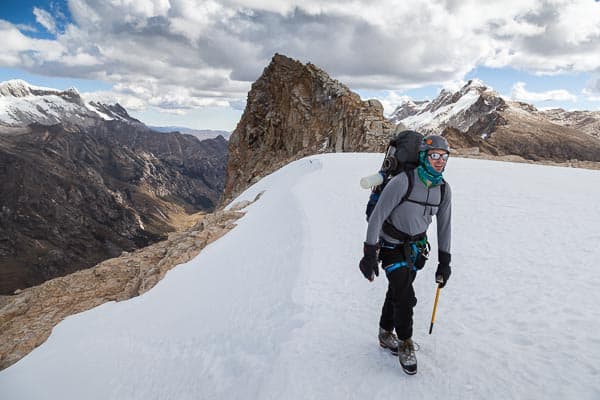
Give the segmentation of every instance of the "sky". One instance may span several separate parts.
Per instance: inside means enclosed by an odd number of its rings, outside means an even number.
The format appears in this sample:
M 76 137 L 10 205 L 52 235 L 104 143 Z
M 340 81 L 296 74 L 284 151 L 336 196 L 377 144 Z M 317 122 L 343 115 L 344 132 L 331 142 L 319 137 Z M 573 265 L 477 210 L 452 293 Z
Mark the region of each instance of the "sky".
M 0 4 L 0 34 L 3 39 L 3 48 L 0 54 L 0 81 L 19 78 L 36 85 L 65 89 L 74 86 L 87 98 L 110 103 L 119 102 L 135 117 L 151 125 L 187 126 L 191 128 L 233 130 L 244 110 L 247 92 L 276 52 L 306 63 L 312 62 L 359 94 L 363 99 L 376 98 L 383 102 L 387 115 L 404 99 L 420 100 L 433 99 L 442 88 L 457 89 L 469 79 L 478 78 L 507 98 L 531 103 L 540 108 L 600 110 L 600 2 L 592 0 L 512 0 L 482 3 L 475 0 L 419 0 L 412 2 L 352 0 L 319 1 L 315 0 L 129 0 L 125 1 L 67 0 L 3 0 Z
M 404 375 L 397 358 L 379 347 L 377 337 L 380 312 L 388 283 L 383 272 L 371 283 L 358 270 L 366 229 L 364 211 L 369 192 L 359 187 L 359 178 L 380 168 L 382 154 L 336 153 L 301 159 L 260 180 L 236 200 L 252 200 L 263 192 L 231 231 L 202 250 L 196 258 L 171 270 L 153 289 L 129 301 L 111 302 L 65 319 L 54 328 L 48 340 L 26 357 L 0 373 L 0 393 L 8 400 L 203 399 L 325 399 L 498 400 L 513 399 L 588 400 L 600 398 L 600 346 L 599 267 L 600 213 L 588 212 L 600 194 L 600 171 L 468 159 L 450 158 L 444 175 L 452 189 L 452 275 L 440 294 L 433 332 L 428 334 L 434 302 L 437 246 L 435 223 L 430 226 L 431 258 L 416 277 L 413 339 L 419 344 L 417 375 Z

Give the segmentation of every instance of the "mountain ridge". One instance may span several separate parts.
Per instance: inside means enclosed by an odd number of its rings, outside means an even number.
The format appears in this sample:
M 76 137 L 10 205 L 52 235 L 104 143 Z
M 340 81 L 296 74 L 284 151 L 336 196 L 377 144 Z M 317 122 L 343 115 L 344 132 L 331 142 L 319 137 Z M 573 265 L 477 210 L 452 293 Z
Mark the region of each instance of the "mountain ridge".
M 140 121 L 130 116 L 126 110 L 118 103 L 111 105 L 92 101 L 85 102 L 77 89 L 72 87 L 64 91 L 31 85 L 24 80 L 17 79 L 0 82 L 0 126 L 13 127 L 24 127 L 30 124 L 35 123 L 49 126 L 56 124 L 84 126 L 89 126 L 94 124 L 97 117 L 106 120 L 118 120 L 140 124 Z

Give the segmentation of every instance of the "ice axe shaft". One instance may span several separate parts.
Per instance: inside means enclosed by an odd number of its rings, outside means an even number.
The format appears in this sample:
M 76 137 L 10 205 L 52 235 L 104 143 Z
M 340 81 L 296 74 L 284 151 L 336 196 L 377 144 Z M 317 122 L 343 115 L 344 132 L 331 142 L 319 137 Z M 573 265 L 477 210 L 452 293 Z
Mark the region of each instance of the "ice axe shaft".
M 429 334 L 431 334 L 433 329 L 434 321 L 435 323 L 435 318 L 439 297 L 441 286 L 439 283 L 436 292 L 436 294 L 434 304 L 431 321 L 429 330 Z

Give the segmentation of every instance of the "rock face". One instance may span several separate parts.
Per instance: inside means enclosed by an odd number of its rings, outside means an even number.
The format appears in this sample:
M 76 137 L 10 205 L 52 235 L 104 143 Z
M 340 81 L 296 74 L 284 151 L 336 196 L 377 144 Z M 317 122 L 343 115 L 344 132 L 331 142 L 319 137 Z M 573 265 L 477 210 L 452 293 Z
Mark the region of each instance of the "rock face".
M 6 294 L 94 265 L 103 260 L 163 239 L 174 229 L 174 221 L 191 212 L 215 210 L 223 191 L 226 163 L 227 141 L 221 137 L 200 142 L 190 135 L 154 132 L 136 120 L 128 118 L 127 112 L 118 105 L 99 107 L 104 118 L 84 107 L 76 91 L 54 92 L 50 89 L 32 89 L 21 82 L 0 85 L 0 119 L 4 118 L 0 126 L 0 294 Z M 17 108 L 24 100 L 28 104 L 46 104 L 44 109 Z M 29 121 L 54 122 L 62 117 L 65 121 L 51 125 Z M 7 114 L 13 118 L 9 127 Z
M 289 162 L 307 155 L 328 152 L 383 151 L 394 129 L 394 125 L 383 117 L 383 106 L 377 100 L 362 101 L 359 96 L 337 81 L 329 77 L 324 71 L 309 63 L 305 65 L 282 55 L 276 54 L 261 76 L 252 86 L 244 113 L 229 141 L 229 158 L 224 198 L 230 199 L 254 182 Z
M 600 113 L 588 112 L 566 112 L 562 110 L 539 111 L 532 105 L 525 103 L 506 101 L 478 80 L 472 80 L 457 92 L 442 90 L 439 96 L 431 102 L 421 103 L 415 108 L 415 103 L 407 102 L 398 107 L 391 118 L 411 129 L 427 133 L 443 134 L 447 137 L 452 147 L 461 153 L 470 155 L 480 153 L 496 156 L 505 156 L 512 155 L 535 161 L 568 162 L 574 160 L 600 162 Z
M 193 258 L 208 244 L 218 239 L 235 226 L 235 221 L 243 215 L 242 208 L 250 203 L 242 204 L 201 217 L 200 221 L 181 231 L 170 233 L 168 239 L 113 259 L 107 260 L 92 268 L 48 281 L 40 285 L 26 289 L 13 296 L 0 296 L 0 370 L 9 367 L 47 339 L 55 325 L 67 316 L 88 310 L 109 301 L 123 301 L 146 292 L 159 282 L 168 270 Z

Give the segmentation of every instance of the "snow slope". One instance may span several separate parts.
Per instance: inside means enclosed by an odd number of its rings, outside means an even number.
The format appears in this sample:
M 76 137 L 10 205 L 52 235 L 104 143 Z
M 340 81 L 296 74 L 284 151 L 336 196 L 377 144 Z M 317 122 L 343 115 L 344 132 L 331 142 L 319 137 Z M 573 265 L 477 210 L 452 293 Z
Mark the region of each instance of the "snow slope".
M 369 193 L 359 188 L 359 178 L 378 170 L 381 154 L 330 154 L 304 158 L 263 179 L 239 197 L 252 200 L 260 191 L 266 191 L 231 232 L 209 246 L 193 260 L 172 270 L 152 291 L 124 303 L 109 303 L 67 319 L 56 327 L 48 341 L 18 363 L 0 373 L 0 398 L 5 399 L 336 399 L 600 399 L 600 268 L 600 214 L 596 206 L 600 191 L 600 172 L 596 171 L 451 158 L 446 176 L 453 189 L 453 275 L 441 295 L 433 335 L 427 335 L 434 294 L 435 255 L 415 282 L 419 302 L 415 310 L 415 339 L 420 345 L 418 375 L 404 375 L 396 358 L 378 347 L 376 336 L 379 313 L 387 284 L 383 275 L 370 284 L 357 270 L 366 228 L 363 211 Z

